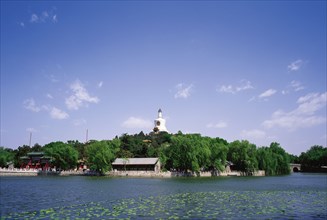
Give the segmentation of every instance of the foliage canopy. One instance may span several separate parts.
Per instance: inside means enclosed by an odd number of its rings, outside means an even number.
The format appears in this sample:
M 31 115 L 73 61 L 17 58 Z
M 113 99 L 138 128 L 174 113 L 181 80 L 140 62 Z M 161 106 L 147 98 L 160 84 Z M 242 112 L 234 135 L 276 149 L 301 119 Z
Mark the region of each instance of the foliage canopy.
M 301 163 L 304 169 L 315 168 L 327 165 L 327 148 L 320 146 L 314 146 L 299 156 L 290 155 L 281 147 L 279 143 L 272 142 L 269 147 L 264 146 L 259 148 L 255 145 L 246 140 L 237 140 L 230 143 L 221 138 L 204 137 L 199 134 L 184 134 L 180 131 L 176 134 L 169 134 L 164 132 L 145 134 L 142 132 L 132 135 L 124 134 L 111 140 L 98 141 L 94 140 L 84 143 L 78 141 L 56 142 L 52 142 L 42 147 L 36 143 L 32 148 L 24 145 L 15 150 L 0 148 L 0 166 L 5 166 L 10 161 L 14 161 L 17 168 L 20 164 L 20 157 L 24 156 L 28 153 L 34 151 L 43 151 L 54 159 L 54 165 L 63 170 L 76 168 L 79 160 L 86 163 L 90 168 L 103 174 L 111 169 L 111 164 L 115 158 L 148 157 L 159 157 L 164 170 L 173 170 L 197 172 L 202 171 L 222 172 L 226 170 L 227 165 L 231 165 L 231 169 L 241 171 L 249 175 L 258 170 L 265 170 L 266 175 L 280 175 L 290 173 L 289 162 L 296 162 Z

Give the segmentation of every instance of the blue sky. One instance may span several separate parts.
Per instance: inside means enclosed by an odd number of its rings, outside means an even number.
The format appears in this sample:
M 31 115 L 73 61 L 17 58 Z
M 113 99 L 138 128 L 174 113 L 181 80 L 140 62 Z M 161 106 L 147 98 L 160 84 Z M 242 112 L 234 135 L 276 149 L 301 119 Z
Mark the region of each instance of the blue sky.
M 124 133 L 151 132 L 158 109 L 162 108 L 168 131 L 175 133 L 180 130 L 185 133 L 200 133 L 204 136 L 220 137 L 230 141 L 246 139 L 258 146 L 268 146 L 272 142 L 279 142 L 286 151 L 297 155 L 315 145 L 326 145 L 326 1 L 159 1 L 155 2 L 143 1 L 68 1 L 1 1 L 1 146 L 13 148 L 29 143 L 29 136 L 32 131 L 32 144 L 37 143 L 43 145 L 52 141 L 85 140 L 86 128 L 90 139 L 111 139 Z

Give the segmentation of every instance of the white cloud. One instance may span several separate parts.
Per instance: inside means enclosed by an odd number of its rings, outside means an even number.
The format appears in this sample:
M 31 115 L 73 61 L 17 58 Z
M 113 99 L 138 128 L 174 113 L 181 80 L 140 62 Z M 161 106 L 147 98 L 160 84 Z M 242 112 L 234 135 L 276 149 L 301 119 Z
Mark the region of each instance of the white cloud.
M 294 90 L 296 92 L 304 89 L 305 88 L 302 84 L 301 82 L 294 80 L 293 80 L 290 85 Z
M 56 75 L 55 77 L 52 73 L 51 75 L 46 75 L 44 76 L 52 82 L 52 83 L 56 83 L 60 81 L 56 78 Z
M 266 133 L 264 131 L 256 129 L 252 129 L 254 130 L 242 130 L 241 135 L 242 138 L 247 139 L 261 139 L 266 138 Z
M 322 109 L 326 106 L 326 102 L 327 92 L 321 94 L 317 93 L 310 93 L 305 96 L 301 97 L 297 100 L 298 106 L 295 110 L 289 112 L 285 112 L 280 110 L 273 112 L 271 119 L 263 121 L 263 125 L 267 128 L 271 128 L 276 126 L 291 129 L 289 130 L 294 130 L 298 128 L 310 127 L 321 124 L 326 122 L 326 117 L 316 115 L 316 112 Z
M 248 101 L 249 102 L 255 101 L 256 100 L 256 96 L 251 97 Z
M 53 96 L 51 94 L 47 93 L 46 96 L 47 98 L 52 99 L 53 99 Z
M 60 120 L 69 118 L 69 115 L 65 112 L 55 107 L 51 107 L 53 108 L 49 111 L 51 118 L 55 119 L 59 119 Z
M 266 98 L 271 96 L 275 94 L 277 91 L 273 89 L 269 89 L 259 95 L 259 98 Z
M 235 93 L 233 86 L 231 85 L 225 86 L 227 85 L 222 85 L 219 90 L 221 92 L 231 93 Z
M 53 23 L 57 23 L 58 22 L 57 15 L 56 14 L 52 16 L 52 21 Z
M 103 84 L 103 81 L 100 81 L 97 85 L 98 88 L 102 88 Z
M 83 119 L 77 119 L 73 121 L 73 125 L 76 126 L 80 126 L 88 124 L 87 123 L 87 121 L 86 120 L 82 118 Z
M 30 20 L 31 23 L 36 23 L 40 20 L 39 19 L 38 15 L 34 14 L 32 14 Z
M 326 120 L 326 118 L 318 116 L 306 116 L 298 115 L 290 113 L 279 112 L 275 112 L 273 115 L 271 120 L 267 120 L 263 122 L 263 125 L 268 128 L 272 127 L 277 126 L 290 129 L 290 130 L 294 130 L 298 128 L 311 127 L 320 124 L 324 123 Z
M 20 22 L 19 24 L 21 27 L 25 27 L 25 23 L 24 22 Z
M 223 128 L 227 127 L 227 123 L 222 121 L 221 121 L 217 123 L 211 123 L 207 124 L 207 126 L 205 127 L 210 128 Z
M 242 80 L 239 84 L 235 86 L 236 85 L 222 85 L 218 90 L 219 92 L 230 93 L 234 94 L 245 90 L 251 89 L 255 88 L 251 85 L 251 82 L 247 80 Z
M 284 95 L 288 94 L 290 92 L 287 90 L 282 90 L 281 94 L 282 93 Z
M 99 98 L 95 96 L 94 97 L 90 96 L 88 92 L 85 88 L 83 84 L 78 80 L 77 79 L 76 81 L 69 86 L 73 93 L 74 94 L 67 98 L 66 98 L 65 102 L 68 109 L 77 110 L 81 107 L 83 106 L 87 106 L 88 103 L 97 103 L 99 102 Z
M 300 59 L 298 60 L 297 60 L 288 65 L 288 67 L 287 67 L 289 71 L 298 71 L 302 66 L 304 62 Z
M 31 99 L 26 99 L 23 104 L 25 108 L 31 111 L 36 112 L 44 111 L 49 113 L 50 117 L 54 119 L 66 119 L 70 116 L 67 113 L 55 107 L 51 107 L 51 105 L 44 105 L 40 106 L 36 105 L 35 101 L 32 97 Z M 47 94 L 47 96 L 48 98 L 53 97 L 49 94 Z
M 127 120 L 123 122 L 121 126 L 127 128 L 136 128 L 145 129 L 149 129 L 153 127 L 153 123 L 149 120 L 146 120 L 141 118 L 135 117 L 131 116 L 133 117 L 129 117 Z
M 34 133 L 32 132 L 37 132 L 37 130 L 33 128 L 27 128 L 26 131 L 29 132 Z
M 43 11 L 41 14 L 40 19 L 42 22 L 46 22 L 46 21 L 49 17 L 49 15 L 47 11 Z
M 26 99 L 23 103 L 24 108 L 34 112 L 38 112 L 42 109 L 40 107 L 36 105 L 35 100 L 32 98 L 28 99 Z
M 52 8 L 51 10 L 46 10 L 39 14 L 33 13 L 30 18 L 30 23 L 45 23 L 49 21 L 53 23 L 57 23 L 58 21 L 57 14 L 54 12 L 56 12 L 56 8 Z
M 50 111 L 51 107 L 50 105 L 43 105 L 41 106 L 42 110 L 49 111 Z
M 327 92 L 321 94 L 317 93 L 310 93 L 305 96 L 301 97 L 297 100 L 297 102 L 299 105 L 299 106 L 295 111 L 295 113 L 300 114 L 307 114 L 311 115 L 315 113 L 317 111 L 325 106 L 326 106 L 327 94 Z
M 191 94 L 193 86 L 193 84 L 191 84 L 187 86 L 186 86 L 182 83 L 181 83 L 177 85 L 176 86 L 177 91 L 174 97 L 177 98 L 188 98 Z
M 300 81 L 292 80 L 294 81 L 291 81 L 289 85 L 288 84 L 287 89 L 282 91 L 282 93 L 283 95 L 288 94 L 292 91 L 289 90 L 293 90 L 295 92 L 301 91 L 301 90 L 305 89 L 305 88 Z

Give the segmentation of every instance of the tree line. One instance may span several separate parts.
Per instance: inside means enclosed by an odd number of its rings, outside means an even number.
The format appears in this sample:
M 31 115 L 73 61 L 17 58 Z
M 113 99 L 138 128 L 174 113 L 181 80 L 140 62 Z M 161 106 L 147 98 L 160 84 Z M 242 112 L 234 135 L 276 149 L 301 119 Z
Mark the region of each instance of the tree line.
M 145 134 L 142 132 L 133 135 L 124 134 L 111 140 L 101 140 L 103 141 L 92 140 L 86 143 L 82 143 L 78 141 L 71 141 L 63 142 L 59 141 L 49 143 L 43 146 L 36 144 L 32 147 L 24 145 L 14 150 L 8 148 L 0 147 L 0 167 L 6 167 L 9 162 L 14 162 L 14 167 L 20 167 L 22 163 L 21 157 L 26 155 L 30 152 L 38 152 L 43 151 L 48 156 L 52 157 L 52 164 L 58 168 L 64 170 L 74 169 L 81 162 L 85 163 L 92 170 L 102 173 L 111 170 L 111 164 L 115 158 L 124 158 L 159 157 L 164 170 L 193 171 L 191 172 L 208 171 L 223 172 L 227 165 L 231 165 L 232 169 L 240 171 L 249 175 L 258 170 L 265 170 L 266 175 L 276 175 L 289 174 L 290 170 L 289 163 L 301 163 L 305 171 L 327 165 L 327 148 L 320 146 L 314 146 L 299 156 L 290 155 L 281 147 L 279 143 L 273 142 L 270 146 L 258 147 L 246 140 L 237 140 L 229 143 L 225 140 L 219 137 L 215 138 L 201 136 L 200 134 L 183 134 L 181 131 L 176 134 L 169 134 L 164 132 Z

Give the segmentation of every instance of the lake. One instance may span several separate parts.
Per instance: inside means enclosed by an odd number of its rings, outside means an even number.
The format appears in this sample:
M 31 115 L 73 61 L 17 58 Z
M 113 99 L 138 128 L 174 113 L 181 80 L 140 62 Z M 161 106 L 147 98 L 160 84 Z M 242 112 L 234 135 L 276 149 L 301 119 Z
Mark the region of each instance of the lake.
M 133 178 L 70 176 L 66 177 L 56 176 L 21 177 L 1 177 L 0 207 L 1 219 L 75 219 L 79 218 L 98 219 L 327 219 L 327 174 L 318 174 L 295 173 L 287 176 L 263 177 L 228 177 L 194 178 Z

